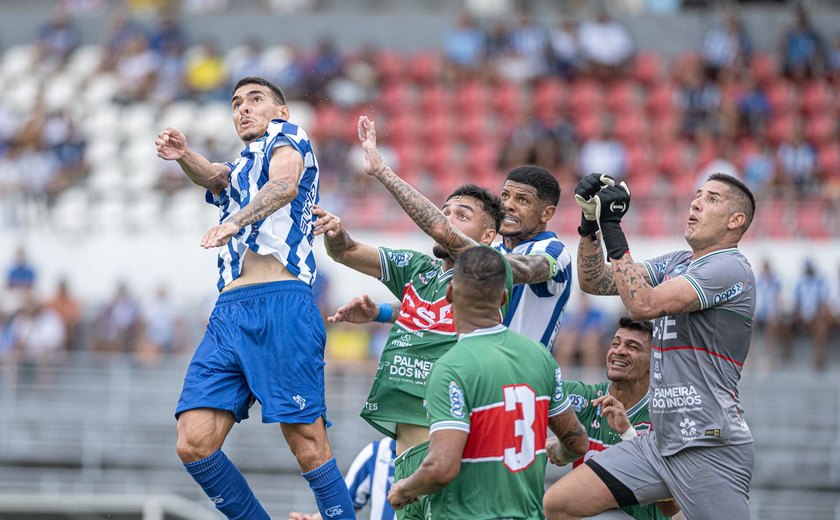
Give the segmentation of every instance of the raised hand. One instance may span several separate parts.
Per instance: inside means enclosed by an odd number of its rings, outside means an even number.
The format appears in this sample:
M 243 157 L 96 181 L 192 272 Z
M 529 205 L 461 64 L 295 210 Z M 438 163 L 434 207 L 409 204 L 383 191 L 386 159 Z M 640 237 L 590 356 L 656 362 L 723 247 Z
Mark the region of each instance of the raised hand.
M 614 186 L 608 186 L 604 188 L 594 197 L 596 201 L 596 220 L 603 226 L 604 222 L 619 223 L 624 215 L 629 209 L 631 196 L 629 188 L 624 181 Z
M 597 207 L 597 202 L 594 197 L 605 187 L 615 185 L 614 179 L 608 175 L 595 173 L 592 173 L 582 178 L 577 185 L 575 191 L 575 199 L 582 212 L 581 224 L 578 230 L 581 236 L 587 236 L 595 233 L 598 229 L 596 213 Z
M 167 128 L 159 133 L 155 143 L 158 157 L 167 160 L 176 160 L 180 159 L 185 155 L 187 148 L 186 138 L 182 132 L 172 128 Z
M 364 152 L 364 170 L 367 175 L 375 176 L 386 168 L 384 161 L 378 151 L 376 134 L 375 123 L 367 118 L 367 116 L 360 116 L 358 123 L 358 133 Z
M 334 238 L 337 234 L 341 233 L 343 229 L 340 218 L 333 214 L 328 212 L 319 206 L 315 205 L 312 210 L 312 214 L 318 218 L 314 221 L 313 230 L 313 235 L 316 236 L 324 234 L 329 238 Z
M 606 418 L 611 428 L 620 433 L 626 432 L 632 425 L 628 417 L 623 403 L 611 395 L 607 394 L 591 401 L 593 406 L 597 407 L 600 406 L 601 416 Z
M 366 294 L 361 297 L 355 297 L 348 302 L 337 309 L 336 313 L 332 316 L 327 317 L 327 322 L 332 323 L 346 322 L 349 323 L 367 323 L 375 320 L 379 312 L 379 306 Z

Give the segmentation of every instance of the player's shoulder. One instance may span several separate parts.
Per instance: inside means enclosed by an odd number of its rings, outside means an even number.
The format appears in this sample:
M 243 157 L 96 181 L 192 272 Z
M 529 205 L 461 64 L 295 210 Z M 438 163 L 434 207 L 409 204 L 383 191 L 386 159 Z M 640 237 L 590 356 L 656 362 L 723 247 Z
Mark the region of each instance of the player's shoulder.
M 274 136 L 283 135 L 296 141 L 308 140 L 308 136 L 304 130 L 299 126 L 286 120 L 277 118 L 271 121 L 268 126 L 266 133 L 268 140 L 271 140 Z

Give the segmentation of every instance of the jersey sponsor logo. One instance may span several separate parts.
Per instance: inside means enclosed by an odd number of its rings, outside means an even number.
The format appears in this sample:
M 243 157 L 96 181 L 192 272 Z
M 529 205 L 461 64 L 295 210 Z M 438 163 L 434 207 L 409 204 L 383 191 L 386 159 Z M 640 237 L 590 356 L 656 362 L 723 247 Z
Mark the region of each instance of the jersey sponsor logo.
M 683 413 L 687 411 L 699 410 L 702 409 L 702 397 L 692 384 L 685 385 L 675 385 L 653 389 L 653 393 L 649 402 L 650 408 L 660 413 Z
M 411 252 L 403 251 L 389 251 L 387 254 L 390 260 L 398 267 L 404 267 L 408 265 L 411 259 L 415 255 Z
M 576 394 L 569 394 L 569 399 L 574 410 L 577 413 L 581 412 L 587 405 L 587 400 L 583 396 Z
M 697 436 L 696 422 L 689 417 L 683 417 L 679 424 L 680 428 L 680 431 L 683 436 L 683 442 L 687 442 L 692 440 L 696 438 Z
M 453 380 L 449 385 L 450 409 L 451 416 L 459 419 L 464 417 L 464 404 L 463 393 L 459 385 Z
M 669 262 L 669 260 L 663 260 L 661 261 L 656 263 L 654 266 L 657 271 L 661 273 L 664 273 L 666 269 Z
M 431 361 L 416 357 L 406 353 L 393 356 L 393 361 L 389 367 L 389 375 L 412 379 L 421 384 L 424 384 L 434 363 Z
M 476 408 L 470 414 L 470 431 L 462 458 L 467 462 L 501 461 L 510 472 L 517 472 L 527 469 L 536 459 L 536 454 L 545 450 L 549 400 L 547 396 L 538 398 L 531 386 L 524 385 L 507 385 L 503 387 L 504 401 L 490 405 Z
M 561 370 L 558 366 L 555 371 L 555 382 L 556 386 L 555 387 L 554 400 L 559 402 L 563 400 L 564 396 L 563 382 Z
M 444 297 L 433 302 L 429 302 L 422 299 L 412 283 L 408 283 L 404 291 L 401 307 L 397 323 L 410 331 L 426 330 L 449 334 L 456 334 L 451 306 Z
M 728 289 L 720 293 L 715 294 L 713 298 L 713 303 L 717 304 L 725 302 L 743 292 L 745 286 L 743 282 L 738 282 Z
M 364 409 L 368 411 L 377 411 L 378 409 L 378 403 L 372 402 L 367 401 L 364 406 Z
M 436 270 L 432 270 L 425 273 L 422 273 L 418 274 L 418 277 L 422 283 L 427 284 L 432 280 L 434 279 L 436 274 Z

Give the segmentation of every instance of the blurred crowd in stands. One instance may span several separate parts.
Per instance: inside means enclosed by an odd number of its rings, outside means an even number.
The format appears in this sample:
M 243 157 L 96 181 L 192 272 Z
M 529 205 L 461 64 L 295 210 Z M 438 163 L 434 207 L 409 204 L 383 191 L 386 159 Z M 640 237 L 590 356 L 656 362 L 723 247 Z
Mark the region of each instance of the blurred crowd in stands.
M 48 214 L 63 193 L 92 184 L 93 170 L 119 166 L 93 154 L 92 134 L 70 98 L 53 94 L 51 81 L 72 69 L 85 72 L 74 88 L 92 90 L 96 78 L 113 81 L 104 103 L 122 115 L 133 106 L 165 108 L 186 101 L 227 107 L 231 85 L 245 75 L 265 76 L 282 86 L 313 138 L 322 173 L 324 203 L 357 228 L 392 231 L 395 221 L 407 229 L 405 218 L 383 218 L 382 194 L 357 175 L 355 118 L 361 113 L 372 115 L 380 126 L 383 153 L 398 172 L 436 201 L 467 179 L 498 187 L 506 169 L 531 162 L 555 172 L 567 195 L 579 176 L 595 171 L 629 179 L 645 233 L 672 236 L 681 225 L 669 227 L 667 210 L 682 198 L 705 175 L 719 170 L 743 178 L 761 199 L 755 235 L 827 239 L 840 233 L 836 207 L 840 202 L 840 34 L 819 34 L 802 6 L 790 11 L 776 51 L 756 50 L 738 12 L 725 11 L 693 50 L 670 59 L 665 52 L 640 51 L 623 23 L 604 8 L 540 20 L 525 10 L 500 21 L 461 14 L 435 50 L 404 54 L 371 46 L 341 50 L 327 36 L 312 50 L 289 44 L 267 45 L 255 36 L 232 49 L 220 49 L 212 40 L 194 41 L 183 27 L 179 11 L 163 9 L 140 17 L 130 8 L 112 13 L 107 38 L 97 46 L 81 46 L 80 32 L 67 10 L 57 10 L 34 37 L 35 47 L 21 67 L 12 67 L 9 48 L 3 66 L 32 77 L 34 102 L 23 112 L 9 100 L 0 100 L 0 224 L 25 229 Z M 140 364 L 152 366 L 164 355 L 192 350 L 196 326 L 184 317 L 185 311 L 163 286 L 142 303 L 125 283 L 116 287 L 112 299 L 101 306 L 75 300 L 71 281 L 61 281 L 50 299 L 38 299 L 32 289 L 37 274 L 22 249 L 8 274 L 0 317 L 0 358 L 35 365 L 58 363 L 66 351 L 130 352 Z M 806 335 L 814 345 L 814 366 L 823 368 L 832 328 L 840 323 L 840 276 L 818 273 L 810 262 L 788 297 L 768 263 L 761 276 L 757 324 L 769 341 L 770 360 L 790 356 L 795 335 Z M 584 300 L 566 316 L 557 351 L 561 362 L 600 366 L 602 337 L 614 320 Z M 383 327 L 334 329 L 330 332 L 337 358 L 377 359 Z M 226 138 L 210 132 L 191 143 L 213 159 L 226 160 L 239 148 L 232 131 Z M 141 157 L 159 170 L 150 188 L 169 197 L 189 184 L 178 171 Z M 136 146 L 151 153 L 153 137 L 132 131 L 106 156 L 112 158 Z M 551 227 L 571 234 L 577 225 L 577 208 L 567 198 Z M 227 1 L 184 2 L 185 10 L 224 9 Z M 75 2 L 87 9 L 104 9 L 105 2 Z M 156 2 L 127 2 L 129 7 L 156 8 Z M 326 302 L 321 309 L 332 311 L 339 302 Z
M 210 310 L 210 302 L 201 309 L 188 309 L 161 284 L 146 298 L 135 295 L 125 282 L 116 283 L 112 296 L 102 302 L 82 302 L 74 296 L 69 280 L 60 279 L 52 293 L 45 297 L 36 288 L 38 269 L 29 261 L 25 248 L 19 248 L 12 263 L 6 269 L 0 319 L 0 365 L 16 364 L 33 370 L 34 377 L 49 378 L 49 367 L 62 363 L 70 352 L 83 352 L 95 362 L 106 363 L 117 355 L 127 355 L 139 367 L 154 368 L 167 356 L 191 355 Z M 757 263 L 757 302 L 754 340 L 759 346 L 750 357 L 752 368 L 770 373 L 777 365 L 808 357 L 813 368 L 820 371 L 827 369 L 834 354 L 828 351 L 840 347 L 840 264 L 836 273 L 821 273 L 812 260 L 805 260 L 797 279 L 783 282 L 767 259 Z M 617 318 L 582 293 L 575 302 L 567 308 L 553 352 L 562 367 L 580 366 L 593 369 L 600 369 Z M 389 326 L 372 322 L 365 326 L 341 324 L 328 327 L 327 357 L 339 364 L 373 362 L 379 359 Z M 316 298 L 324 320 L 342 303 L 329 298 L 329 278 L 322 273 L 315 287 Z

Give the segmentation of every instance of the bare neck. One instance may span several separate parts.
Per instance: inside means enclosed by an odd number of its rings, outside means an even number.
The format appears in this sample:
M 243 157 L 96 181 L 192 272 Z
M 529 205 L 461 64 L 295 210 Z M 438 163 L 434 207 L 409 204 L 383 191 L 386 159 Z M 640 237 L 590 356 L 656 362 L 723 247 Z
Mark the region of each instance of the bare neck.
M 634 406 L 648 393 L 649 387 L 649 377 L 645 377 L 634 381 L 616 381 L 612 382 L 609 388 L 609 393 L 621 402 L 627 411 Z
M 499 315 L 497 310 L 494 314 L 486 311 L 482 312 L 473 310 L 458 309 L 454 311 L 456 331 L 460 334 L 469 334 L 477 330 L 489 328 L 499 325 Z

